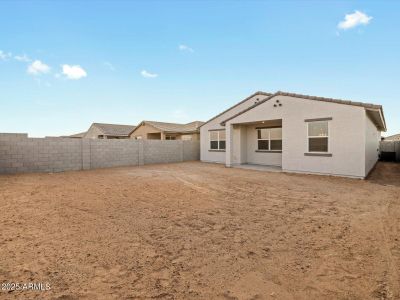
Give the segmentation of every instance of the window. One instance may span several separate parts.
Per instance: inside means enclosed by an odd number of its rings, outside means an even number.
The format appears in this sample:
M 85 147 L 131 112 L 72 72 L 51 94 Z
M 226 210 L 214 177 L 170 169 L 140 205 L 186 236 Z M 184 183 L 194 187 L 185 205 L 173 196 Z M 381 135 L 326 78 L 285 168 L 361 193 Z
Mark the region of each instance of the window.
M 311 122 L 308 122 L 308 151 L 311 152 L 328 152 L 328 121 L 315 121 Z
M 282 149 L 282 128 L 258 128 L 257 131 L 257 139 L 258 147 L 257 149 L 261 151 L 281 151 Z
M 176 136 L 174 136 L 166 135 L 165 139 L 168 140 L 176 140 Z
M 210 149 L 213 150 L 225 150 L 226 143 L 225 139 L 226 140 L 225 130 L 217 130 L 215 131 L 210 131 Z

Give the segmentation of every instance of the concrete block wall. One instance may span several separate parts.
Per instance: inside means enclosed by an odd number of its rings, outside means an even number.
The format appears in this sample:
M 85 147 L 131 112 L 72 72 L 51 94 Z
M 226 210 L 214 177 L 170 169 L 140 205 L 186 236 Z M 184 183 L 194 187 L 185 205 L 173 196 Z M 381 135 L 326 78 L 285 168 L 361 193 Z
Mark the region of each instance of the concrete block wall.
M 165 163 L 169 163 L 183 161 L 183 146 L 182 141 L 178 140 L 143 140 L 144 144 L 144 164 Z
M 199 160 L 199 156 L 200 148 L 199 141 L 177 141 L 133 140 L 129 139 L 123 140 L 107 140 L 85 139 L 59 138 L 28 138 L 26 134 L 8 134 L 0 133 L 0 173 L 48 172 L 59 172 L 63 171 L 101 168 L 123 166 L 133 166 L 146 164 L 179 162 L 191 160 Z
M 199 140 L 197 141 L 183 141 L 183 160 L 185 161 L 200 160 L 200 142 Z
M 390 152 L 395 153 L 395 158 L 396 162 L 400 162 L 400 141 L 381 141 L 380 144 L 380 151 L 383 152 Z
M 102 168 L 124 166 L 128 166 L 139 165 L 139 150 L 138 143 L 132 143 L 132 141 L 128 139 L 121 139 L 107 140 L 93 139 L 90 143 L 90 164 L 91 168 Z

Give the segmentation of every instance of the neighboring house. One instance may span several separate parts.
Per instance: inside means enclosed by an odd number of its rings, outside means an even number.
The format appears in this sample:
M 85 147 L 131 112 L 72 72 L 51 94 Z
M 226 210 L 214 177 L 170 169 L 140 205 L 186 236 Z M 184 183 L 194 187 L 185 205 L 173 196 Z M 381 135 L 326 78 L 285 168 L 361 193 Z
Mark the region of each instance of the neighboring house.
M 223 163 L 228 167 L 244 164 L 279 166 L 284 171 L 323 174 L 365 178 L 378 160 L 381 131 L 386 131 L 386 126 L 382 106 L 364 103 L 281 92 L 272 94 L 261 92 L 257 92 L 208 121 L 200 127 L 201 142 L 201 161 Z
M 397 135 L 394 135 L 382 138 L 386 141 L 400 141 L 400 134 L 395 134 Z
M 133 139 L 143 139 L 166 140 L 199 140 L 200 135 L 199 132 L 199 126 L 205 123 L 200 121 L 195 121 L 190 123 L 184 124 L 170 123 L 151 121 L 143 121 L 131 132 L 130 137 Z
M 137 126 L 129 125 L 108 124 L 100 123 L 93 123 L 83 137 L 83 138 L 100 139 L 128 139 L 130 134 Z
M 82 132 L 80 133 L 79 133 L 67 136 L 63 136 L 63 137 L 72 138 L 83 138 L 86 134 L 88 132 Z

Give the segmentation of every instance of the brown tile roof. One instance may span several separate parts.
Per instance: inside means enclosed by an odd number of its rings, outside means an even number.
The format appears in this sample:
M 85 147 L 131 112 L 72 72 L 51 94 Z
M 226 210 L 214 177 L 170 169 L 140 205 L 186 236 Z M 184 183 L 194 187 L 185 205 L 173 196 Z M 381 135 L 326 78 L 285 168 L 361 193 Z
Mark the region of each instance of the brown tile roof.
M 200 121 L 196 121 L 185 124 L 173 123 L 162 122 L 154 121 L 149 121 L 145 120 L 140 123 L 137 127 L 137 129 L 140 125 L 144 124 L 148 124 L 154 127 L 163 132 L 185 133 L 194 132 L 198 131 L 199 126 L 201 126 L 204 122 Z
M 94 126 L 98 128 L 104 135 L 111 136 L 129 136 L 132 131 L 137 127 L 133 125 L 123 125 L 115 124 L 97 123 L 93 123 L 92 126 Z
M 382 107 L 383 106 L 369 103 L 357 102 L 348 100 L 329 98 L 314 96 L 291 93 L 279 91 L 275 93 L 247 108 L 225 120 L 220 124 L 224 124 L 228 121 L 238 116 L 271 99 L 276 96 L 286 96 L 299 98 L 311 100 L 327 102 L 347 105 L 358 106 L 371 109 L 377 109 L 381 111 L 383 118 L 383 112 Z
M 87 131 L 83 132 L 82 132 L 75 134 L 67 136 L 67 137 L 74 138 L 83 138 L 85 136 L 86 132 Z
M 229 108 L 225 110 L 219 114 L 213 117 L 207 121 L 203 123 L 200 127 L 206 124 L 222 115 L 232 109 L 236 107 L 250 99 L 255 96 L 260 95 L 265 96 L 269 96 L 273 94 L 261 91 L 258 91 L 247 97 L 241 101 L 237 103 Z

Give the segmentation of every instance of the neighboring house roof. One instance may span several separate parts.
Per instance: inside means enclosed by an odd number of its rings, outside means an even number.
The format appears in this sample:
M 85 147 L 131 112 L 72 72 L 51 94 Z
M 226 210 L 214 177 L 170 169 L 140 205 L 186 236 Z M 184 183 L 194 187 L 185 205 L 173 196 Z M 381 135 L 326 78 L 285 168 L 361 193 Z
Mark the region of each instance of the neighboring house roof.
M 145 120 L 140 123 L 136 128 L 136 129 L 131 132 L 132 133 L 138 128 L 142 125 L 146 125 L 144 124 L 150 125 L 155 128 L 161 131 L 161 132 L 176 133 L 190 133 L 197 132 L 200 125 L 201 126 L 204 122 L 200 121 L 196 121 L 185 124 L 173 123 L 162 122 L 154 121 L 149 121 Z
M 67 136 L 65 137 L 74 138 L 83 138 L 85 136 L 86 132 L 81 132 L 79 133 Z
M 104 123 L 93 123 L 90 127 L 95 127 L 101 131 L 105 136 L 129 136 L 132 131 L 137 127 L 133 125 L 108 124 Z
M 256 92 L 237 103 L 229 108 L 225 110 L 219 114 L 213 117 L 199 126 L 199 128 L 204 125 L 208 123 L 222 115 L 234 108 L 245 102 L 255 96 L 260 95 L 265 96 L 269 96 L 273 94 L 261 91 L 258 91 Z
M 313 96 L 279 91 L 270 95 L 266 98 L 262 100 L 257 102 L 251 106 L 232 116 L 228 118 L 221 122 L 222 125 L 225 125 L 226 122 L 250 110 L 271 99 L 277 96 L 286 96 L 298 98 L 318 101 L 334 103 L 348 105 L 363 107 L 369 110 L 377 110 L 380 112 L 382 123 L 381 129 L 386 130 L 386 126 L 382 107 L 383 106 L 369 103 L 358 102 L 347 100 L 329 98 Z
M 400 134 L 396 134 L 391 136 L 385 137 L 384 136 L 384 140 L 387 141 L 400 141 Z

